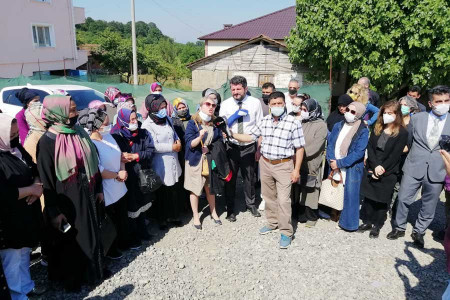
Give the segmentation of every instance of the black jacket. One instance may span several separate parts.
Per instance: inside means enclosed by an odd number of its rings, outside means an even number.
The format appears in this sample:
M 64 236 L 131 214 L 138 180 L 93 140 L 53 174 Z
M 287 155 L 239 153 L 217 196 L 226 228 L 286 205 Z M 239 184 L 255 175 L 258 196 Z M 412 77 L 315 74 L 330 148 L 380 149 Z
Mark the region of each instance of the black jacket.
M 207 155 L 210 172 L 210 188 L 213 194 L 223 194 L 224 190 L 225 183 L 231 179 L 231 176 L 235 176 L 235 174 L 230 174 L 231 170 L 226 150 L 226 146 L 222 139 L 219 139 L 212 142 L 209 147 L 210 151 Z

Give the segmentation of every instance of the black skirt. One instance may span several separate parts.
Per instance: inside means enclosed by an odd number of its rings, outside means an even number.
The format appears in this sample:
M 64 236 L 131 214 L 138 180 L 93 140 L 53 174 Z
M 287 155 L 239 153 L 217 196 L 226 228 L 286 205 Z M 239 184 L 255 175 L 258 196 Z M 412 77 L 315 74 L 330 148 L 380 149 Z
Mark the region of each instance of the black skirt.
M 391 202 L 395 184 L 396 184 L 398 178 L 397 174 L 391 174 L 387 176 L 383 176 L 377 180 L 372 178 L 370 175 L 365 168 L 361 186 L 361 192 L 360 190 L 361 195 L 373 201 L 378 202 L 390 204 Z

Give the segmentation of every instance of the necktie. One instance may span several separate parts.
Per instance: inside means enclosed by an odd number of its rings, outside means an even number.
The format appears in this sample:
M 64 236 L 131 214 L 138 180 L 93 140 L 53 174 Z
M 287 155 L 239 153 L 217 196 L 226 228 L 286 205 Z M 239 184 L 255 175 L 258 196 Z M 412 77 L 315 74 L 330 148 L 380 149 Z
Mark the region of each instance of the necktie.
M 244 133 L 243 126 L 243 116 L 242 116 L 238 118 L 238 132 L 239 134 L 243 134 Z M 239 101 L 238 103 L 239 109 L 242 109 L 242 101 Z
M 439 140 L 439 122 L 440 120 L 436 118 L 435 120 L 434 118 L 434 123 L 429 135 L 428 140 L 428 144 L 430 148 L 430 149 L 434 149 Z

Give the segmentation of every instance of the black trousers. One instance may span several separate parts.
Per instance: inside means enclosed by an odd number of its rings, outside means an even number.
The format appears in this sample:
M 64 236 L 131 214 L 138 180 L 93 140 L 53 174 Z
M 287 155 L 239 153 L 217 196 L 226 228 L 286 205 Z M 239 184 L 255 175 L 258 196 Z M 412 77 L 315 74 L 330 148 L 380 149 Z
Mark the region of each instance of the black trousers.
M 383 226 L 386 220 L 389 207 L 387 203 L 383 203 L 374 201 L 367 198 L 365 198 L 361 207 L 361 219 L 364 223 L 373 225 L 380 228 Z
M 106 206 L 106 212 L 113 222 L 117 232 L 117 236 L 112 245 L 110 249 L 114 249 L 117 250 L 118 248 L 122 249 L 126 249 L 130 241 L 129 229 L 128 224 L 127 205 L 127 198 L 126 200 L 127 195 L 126 195 L 113 204 Z
M 240 146 L 233 144 L 229 144 L 227 151 L 227 154 L 230 161 L 230 164 L 233 175 L 232 179 L 225 185 L 225 194 L 227 202 L 227 213 L 229 214 L 234 213 L 235 200 L 237 176 L 239 169 L 244 181 L 244 191 L 246 206 L 249 207 L 255 206 L 255 178 L 256 180 L 255 172 L 256 164 L 255 160 L 256 144 L 255 143 L 245 146 Z
M 159 189 L 155 191 L 156 200 L 153 202 L 152 209 L 155 217 L 160 224 L 168 220 L 166 219 L 179 219 L 180 215 L 180 209 L 182 205 L 179 200 L 180 183 L 178 182 L 173 186 L 169 186 L 162 185 Z

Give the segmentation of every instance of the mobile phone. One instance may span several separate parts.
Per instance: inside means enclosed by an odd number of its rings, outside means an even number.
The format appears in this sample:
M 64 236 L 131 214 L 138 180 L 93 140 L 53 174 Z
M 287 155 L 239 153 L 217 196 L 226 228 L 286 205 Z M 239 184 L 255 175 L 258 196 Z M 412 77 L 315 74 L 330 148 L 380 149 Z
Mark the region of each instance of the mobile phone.
M 60 230 L 61 232 L 66 233 L 71 229 L 71 225 L 63 220 L 61 223 L 61 227 Z
M 439 145 L 441 149 L 446 151 L 449 152 L 450 152 L 450 136 L 448 135 L 441 135 L 441 139 L 439 141 Z

